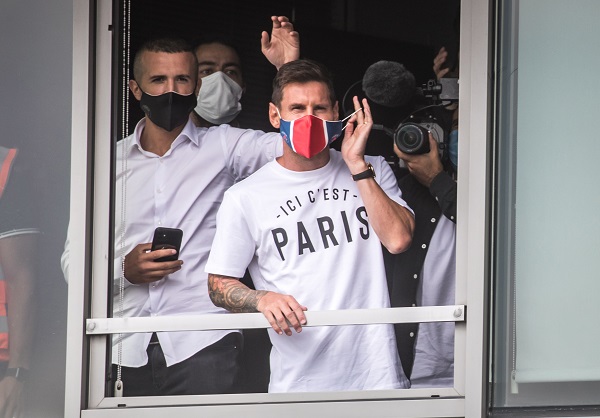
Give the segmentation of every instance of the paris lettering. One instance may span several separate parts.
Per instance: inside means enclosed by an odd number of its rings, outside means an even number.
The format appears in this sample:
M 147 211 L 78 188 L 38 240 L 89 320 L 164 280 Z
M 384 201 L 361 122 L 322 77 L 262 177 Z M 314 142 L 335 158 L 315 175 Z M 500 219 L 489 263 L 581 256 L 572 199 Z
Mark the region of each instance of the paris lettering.
M 365 206 L 361 206 L 350 216 L 354 216 L 361 225 L 354 231 L 351 229 L 349 220 L 346 211 L 340 211 L 338 216 L 334 218 L 327 216 L 320 217 L 314 220 L 318 228 L 319 234 L 310 236 L 305 225 L 305 221 L 297 221 L 295 230 L 286 230 L 283 228 L 276 228 L 271 231 L 273 240 L 282 261 L 285 260 L 284 252 L 295 251 L 298 255 L 302 255 L 306 253 L 313 253 L 316 251 L 315 246 L 322 244 L 324 249 L 337 246 L 344 241 L 349 243 L 356 239 L 368 240 L 370 232 Z M 290 206 L 288 210 L 292 210 Z

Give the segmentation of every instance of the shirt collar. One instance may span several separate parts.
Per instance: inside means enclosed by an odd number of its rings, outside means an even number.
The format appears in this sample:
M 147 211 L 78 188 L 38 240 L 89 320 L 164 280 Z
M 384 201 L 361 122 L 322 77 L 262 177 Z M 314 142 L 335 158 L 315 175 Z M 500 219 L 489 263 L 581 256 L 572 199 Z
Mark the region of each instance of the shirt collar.
M 198 144 L 198 130 L 192 120 L 190 116 L 187 122 L 180 134 L 176 137 L 171 146 L 171 150 L 181 143 L 189 140 L 197 146 Z M 129 148 L 136 147 L 139 151 L 144 152 L 140 142 L 141 135 L 146 124 L 146 117 L 143 117 L 137 124 L 134 130 L 132 137 L 133 140 L 130 143 Z

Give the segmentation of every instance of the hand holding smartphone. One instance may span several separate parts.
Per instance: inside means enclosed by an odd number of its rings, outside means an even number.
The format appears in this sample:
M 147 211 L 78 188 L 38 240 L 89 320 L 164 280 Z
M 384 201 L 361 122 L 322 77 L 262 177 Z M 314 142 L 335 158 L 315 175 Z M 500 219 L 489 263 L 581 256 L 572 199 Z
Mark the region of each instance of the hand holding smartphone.
M 173 261 L 178 259 L 180 250 L 183 232 L 181 229 L 160 227 L 157 227 L 154 233 L 151 250 L 152 251 L 163 249 L 174 249 L 178 252 L 172 255 L 159 258 L 155 260 L 156 262 Z

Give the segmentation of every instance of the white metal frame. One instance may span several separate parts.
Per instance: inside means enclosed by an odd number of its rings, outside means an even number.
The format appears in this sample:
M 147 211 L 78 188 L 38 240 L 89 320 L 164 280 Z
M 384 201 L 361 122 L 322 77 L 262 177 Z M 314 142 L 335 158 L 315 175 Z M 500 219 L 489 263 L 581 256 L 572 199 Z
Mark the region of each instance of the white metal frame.
M 88 205 L 87 198 L 90 194 L 88 176 L 88 159 L 92 152 L 92 145 L 89 130 L 89 123 L 92 112 L 90 92 L 90 38 L 89 34 L 90 26 L 91 8 L 89 2 L 73 0 L 73 47 L 71 153 L 71 177 L 69 240 L 80 245 L 73 245 L 70 251 L 69 275 L 72 279 L 68 287 L 68 306 L 65 391 L 65 417 L 79 417 L 83 403 L 82 394 L 83 367 L 85 355 L 83 345 L 85 337 L 84 332 L 85 305 L 82 296 L 86 291 L 85 281 L 79 279 L 86 276 L 86 246 L 90 239 L 86 234 L 86 227 L 88 220 Z
M 485 415 L 487 375 L 487 324 L 486 251 L 488 146 L 489 0 L 463 0 L 461 9 L 460 94 L 460 175 L 458 189 L 457 270 L 456 308 L 442 315 L 443 320 L 454 320 L 454 310 L 468 304 L 468 322 L 457 322 L 455 350 L 455 388 L 321 393 L 213 395 L 172 397 L 104 398 L 104 370 L 107 351 L 107 333 L 121 327 L 143 330 L 163 328 L 159 318 L 150 323 L 120 323 L 113 319 L 107 320 L 107 291 L 112 263 L 109 259 L 110 132 L 112 36 L 108 29 L 112 18 L 112 4 L 108 1 L 98 2 L 95 34 L 90 34 L 90 17 L 96 15 L 90 5 L 94 1 L 74 0 L 74 28 L 72 157 L 71 240 L 81 244 L 71 250 L 66 398 L 65 416 L 100 417 L 139 416 L 141 406 L 146 417 L 161 417 L 171 413 L 181 416 L 221 416 L 243 412 L 247 417 L 314 416 L 374 417 L 379 416 L 412 417 L 480 417 Z M 91 289 L 91 312 L 85 312 L 85 280 L 74 280 L 86 276 L 84 243 L 90 242 L 85 234 L 87 206 L 86 196 L 90 191 L 85 180 L 88 164 L 82 155 L 94 154 L 93 255 Z M 433 318 L 432 313 L 424 313 L 417 308 L 400 308 L 368 313 L 373 322 L 403 322 L 406 312 L 416 313 L 419 318 Z M 364 312 L 313 312 L 309 319 L 313 323 L 340 323 L 339 314 L 349 322 L 364 320 Z M 255 314 L 235 314 L 235 328 L 266 326 Z M 95 42 L 95 85 L 91 86 L 89 61 L 91 41 Z M 201 330 L 207 318 L 195 317 L 186 326 Z M 94 148 L 90 150 L 88 127 L 95 120 Z M 91 105 L 90 90 L 95 91 L 95 109 Z M 89 364 L 83 348 L 89 341 Z M 84 325 L 84 318 L 95 318 Z M 83 335 L 86 324 L 89 336 Z
M 488 249 L 489 187 L 490 163 L 488 159 L 490 143 L 489 115 L 490 91 L 491 0 L 461 0 L 460 48 L 459 135 L 459 165 L 457 221 L 457 276 L 456 303 L 468 303 L 469 316 L 466 328 L 457 327 L 455 352 L 466 354 L 465 369 L 460 369 L 455 361 L 455 380 L 465 382 L 465 417 L 486 417 L 488 376 L 488 275 Z M 466 338 L 459 338 L 462 332 L 466 332 Z M 466 342 L 465 348 L 458 345 Z

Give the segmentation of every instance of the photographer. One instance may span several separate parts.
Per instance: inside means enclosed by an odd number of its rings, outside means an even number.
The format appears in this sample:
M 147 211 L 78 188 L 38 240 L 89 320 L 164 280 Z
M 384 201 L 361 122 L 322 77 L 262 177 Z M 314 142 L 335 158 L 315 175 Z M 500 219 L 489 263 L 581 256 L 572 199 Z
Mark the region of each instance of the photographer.
M 395 153 L 405 162 L 410 174 L 400 178 L 399 185 L 408 204 L 415 211 L 415 232 L 412 246 L 404 253 L 386 256 L 386 266 L 392 307 L 411 306 L 437 306 L 454 304 L 455 286 L 456 183 L 451 174 L 443 169 L 436 141 L 429 135 L 431 151 L 418 155 L 405 154 L 395 146 Z M 439 322 L 418 324 L 395 324 L 397 346 L 405 372 L 411 381 L 411 387 L 451 387 L 453 383 L 454 323 Z
M 407 203 L 415 211 L 415 229 L 413 243 L 406 252 L 394 256 L 384 250 L 388 286 L 392 307 L 454 305 L 455 262 L 456 183 L 454 177 L 456 164 L 458 83 L 456 79 L 431 80 L 417 89 L 415 76 L 401 63 L 381 60 L 368 67 L 361 82 L 362 90 L 372 103 L 373 119 L 378 122 L 373 128 L 373 133 L 379 133 L 377 152 L 384 156 L 392 168 Z M 405 374 L 411 381 L 411 387 L 447 387 L 453 384 L 454 323 L 433 323 L 429 324 L 395 324 L 396 343 Z M 434 72 L 440 77 L 447 54 L 443 49 L 434 63 Z M 347 97 L 354 85 L 346 93 Z

